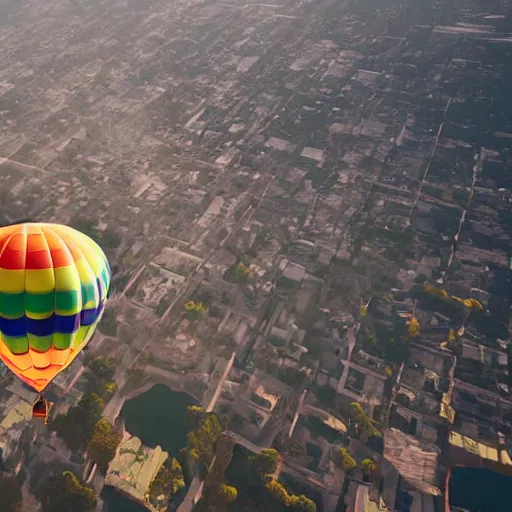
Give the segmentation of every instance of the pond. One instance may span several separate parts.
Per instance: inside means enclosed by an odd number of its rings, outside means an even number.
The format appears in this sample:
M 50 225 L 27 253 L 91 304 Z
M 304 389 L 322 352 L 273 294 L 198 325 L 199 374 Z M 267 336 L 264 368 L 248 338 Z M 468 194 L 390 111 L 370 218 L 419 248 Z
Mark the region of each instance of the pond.
M 104 503 L 103 512 L 147 512 L 146 508 L 123 496 L 114 489 L 110 487 L 105 487 L 101 494 L 101 498 Z
M 483 468 L 454 468 L 452 472 L 449 484 L 450 492 L 450 505 L 457 506 L 468 510 L 471 512 L 510 512 L 512 509 L 512 495 L 509 490 L 512 484 L 512 478 Z
M 186 414 L 188 406 L 197 405 L 197 401 L 189 395 L 185 393 L 173 391 L 165 385 L 156 385 L 148 391 L 126 402 L 121 411 L 121 416 L 125 421 L 126 430 L 141 439 L 143 443 L 150 447 L 159 445 L 173 457 L 177 456 L 186 443 Z
M 120 415 L 125 421 L 125 427 L 128 432 L 140 438 L 145 445 L 152 447 L 159 445 L 173 457 L 178 456 L 180 449 L 186 445 L 186 419 L 187 407 L 191 405 L 197 405 L 197 401 L 185 393 L 173 391 L 165 385 L 156 385 L 148 391 L 126 402 L 123 406 Z M 145 510 L 111 489 L 105 489 L 102 498 L 105 504 L 104 512 L 141 512 Z

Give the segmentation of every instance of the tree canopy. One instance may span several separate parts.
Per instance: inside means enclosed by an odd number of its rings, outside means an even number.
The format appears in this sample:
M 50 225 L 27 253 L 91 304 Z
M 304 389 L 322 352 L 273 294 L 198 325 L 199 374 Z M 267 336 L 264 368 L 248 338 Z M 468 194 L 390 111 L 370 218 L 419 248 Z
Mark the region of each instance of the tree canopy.
M 356 460 L 351 456 L 347 449 L 343 447 L 344 448 L 340 448 L 339 452 L 340 462 L 343 469 L 347 472 L 353 471 L 357 466 Z
M 374 472 L 376 469 L 376 465 L 371 459 L 367 458 L 361 462 L 361 468 L 363 471 Z
M 265 485 L 265 489 L 275 498 L 283 504 L 288 505 L 289 499 L 289 493 L 283 485 L 277 481 L 272 479 L 268 481 Z
M 449 296 L 446 290 L 437 287 L 428 282 L 424 282 L 424 286 L 423 287 L 426 292 L 431 295 L 438 298 L 443 299 L 447 299 Z
M 188 432 L 197 429 L 200 425 L 206 413 L 202 407 L 193 405 L 187 407 L 187 414 L 186 419 Z
M 176 458 L 173 458 L 171 464 L 170 473 L 169 475 L 171 483 L 171 488 L 172 494 L 177 494 L 181 489 L 185 487 L 185 483 L 184 478 L 182 467 Z
M 466 308 L 470 310 L 483 311 L 484 309 L 483 305 L 477 300 L 473 298 L 466 299 L 462 299 L 458 297 L 454 296 L 452 298 L 457 301 L 463 304 Z
M 290 494 L 284 486 L 276 480 L 272 479 L 265 484 L 266 491 L 279 503 L 286 507 L 288 507 L 295 511 L 316 512 L 317 508 L 313 501 L 304 495 L 296 495 Z
M 412 297 L 418 299 L 420 302 L 422 307 L 428 310 L 437 311 L 455 320 L 459 321 L 467 316 L 468 311 L 463 301 L 460 301 L 455 298 L 450 296 L 445 290 L 437 287 L 427 282 L 425 282 L 422 286 L 418 284 L 414 285 L 411 291 Z
M 187 434 L 187 444 L 186 448 L 182 450 L 188 461 L 192 465 L 197 464 L 204 469 L 209 466 L 213 458 L 216 443 L 223 430 L 217 417 L 214 413 L 206 413 L 202 408 L 195 406 L 190 406 L 187 411 L 187 424 L 189 430 Z
M 42 506 L 42 512 L 92 512 L 96 509 L 97 500 L 92 487 L 82 483 L 72 471 L 65 471 L 51 476 L 50 476 L 39 490 L 38 497 Z
M 354 402 L 350 404 L 351 409 L 351 413 L 352 417 L 357 424 L 359 431 L 366 437 L 382 437 L 382 433 L 378 430 L 376 426 L 377 422 L 368 416 L 364 411 L 359 403 Z
M 217 494 L 219 501 L 228 504 L 232 502 L 237 498 L 238 492 L 236 488 L 232 486 L 225 484 L 221 484 L 218 488 L 218 492 Z
M 191 300 L 185 304 L 184 308 L 187 314 L 187 317 L 191 320 L 198 320 L 207 309 L 204 303 L 200 302 L 196 303 L 195 301 Z
M 100 396 L 95 393 L 91 393 L 82 397 L 77 406 L 71 408 L 66 415 L 60 414 L 50 423 L 50 429 L 56 431 L 59 436 L 64 439 L 69 448 L 74 451 L 85 449 L 92 436 L 95 425 L 101 417 L 104 406 L 104 401 Z
M 316 512 L 317 510 L 316 504 L 309 498 L 302 494 L 300 495 L 290 495 L 290 507 L 295 510 L 298 511 L 312 512 Z
M 192 458 L 207 465 L 212 461 L 214 450 L 214 445 L 222 431 L 219 421 L 215 415 L 205 416 L 198 428 L 188 433 L 187 437 L 189 452 Z
M 224 512 L 228 506 L 237 499 L 238 493 L 237 488 L 226 483 L 225 478 L 225 472 L 231 461 L 233 454 L 234 442 L 228 435 L 221 435 L 218 440 L 215 452 L 215 457 L 205 482 L 204 487 L 203 498 L 200 509 L 215 512 Z
M 275 473 L 277 469 L 280 457 L 279 451 L 271 448 L 265 448 L 255 455 L 249 458 L 249 462 L 252 469 L 261 479 L 265 479 L 267 477 Z
M 277 480 L 276 475 L 281 455 L 276 449 L 265 449 L 254 455 L 250 455 L 248 451 L 240 447 L 240 451 L 233 458 L 227 472 L 229 484 L 237 486 L 238 492 L 237 499 L 227 508 L 231 512 L 282 512 L 286 509 L 290 512 L 316 512 L 316 506 L 314 502 L 305 496 L 291 494 L 285 486 Z
M 159 499 L 162 495 L 171 497 L 177 495 L 185 486 L 184 476 L 181 465 L 176 458 L 172 458 L 171 460 L 167 459 L 160 469 L 152 483 L 149 494 L 150 503 L 157 505 L 161 508 L 163 504 Z
M 413 316 L 407 323 L 407 329 L 408 337 L 412 339 L 420 336 L 420 324 L 418 320 Z
M 116 451 L 121 441 L 122 437 L 120 433 L 106 420 L 102 418 L 97 421 L 94 427 L 92 436 L 88 448 L 87 452 L 92 461 L 98 464 L 99 469 L 104 472 L 106 471 L 110 462 L 115 456 Z

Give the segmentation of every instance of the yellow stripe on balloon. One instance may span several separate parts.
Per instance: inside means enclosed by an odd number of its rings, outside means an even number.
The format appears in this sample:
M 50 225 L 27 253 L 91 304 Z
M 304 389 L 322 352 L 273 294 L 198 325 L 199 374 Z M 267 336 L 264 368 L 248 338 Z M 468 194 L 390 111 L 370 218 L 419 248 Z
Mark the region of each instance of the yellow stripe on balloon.
M 91 267 L 85 259 L 82 258 L 75 262 L 75 266 L 81 283 L 96 283 L 96 277 Z
M 43 293 L 52 291 L 55 287 L 55 280 L 54 271 L 51 267 L 50 269 L 25 270 L 25 290 L 29 293 Z
M 65 267 L 54 268 L 55 282 L 55 290 L 59 291 L 76 290 L 80 290 L 81 284 L 80 275 L 75 266 L 69 266 Z
M 9 293 L 20 293 L 25 291 L 25 270 L 9 270 L 0 268 L 0 292 Z

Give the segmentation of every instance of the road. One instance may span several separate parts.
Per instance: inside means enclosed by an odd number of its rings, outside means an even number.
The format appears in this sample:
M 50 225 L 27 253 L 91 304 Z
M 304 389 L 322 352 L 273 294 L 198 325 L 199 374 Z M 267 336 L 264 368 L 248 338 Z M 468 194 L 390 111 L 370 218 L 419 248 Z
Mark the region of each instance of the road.
M 206 412 L 212 412 L 216 404 L 216 403 L 222 392 L 224 384 L 233 366 L 236 354 L 237 353 L 233 352 L 231 357 L 227 364 L 224 372 L 219 382 L 212 398 L 206 408 Z
M 291 424 L 289 432 L 288 437 L 291 438 L 293 434 L 293 432 L 298 421 L 302 408 L 307 392 L 306 388 L 302 394 L 299 400 L 299 403 L 292 424 Z
M 357 490 L 355 502 L 354 512 L 365 512 L 366 508 L 366 503 L 368 496 L 368 487 L 365 485 L 359 485 L 359 486 Z

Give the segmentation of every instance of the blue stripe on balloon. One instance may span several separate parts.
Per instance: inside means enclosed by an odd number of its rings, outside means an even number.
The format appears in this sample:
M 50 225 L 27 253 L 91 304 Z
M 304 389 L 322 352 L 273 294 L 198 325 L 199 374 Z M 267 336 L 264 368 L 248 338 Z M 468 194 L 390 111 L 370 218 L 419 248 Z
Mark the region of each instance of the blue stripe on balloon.
M 26 336 L 28 334 L 40 337 L 50 336 L 54 333 L 71 334 L 77 331 L 80 326 L 89 326 L 94 324 L 98 319 L 104 308 L 103 302 L 97 309 L 82 310 L 79 314 L 66 316 L 54 314 L 48 318 L 41 320 L 32 319 L 25 316 L 17 319 L 7 319 L 0 317 L 0 332 L 6 336 L 14 338 Z
M 83 310 L 80 315 L 80 324 L 83 326 L 89 326 L 93 324 L 96 320 L 98 318 L 98 314 L 96 309 L 92 309 L 94 310 Z

